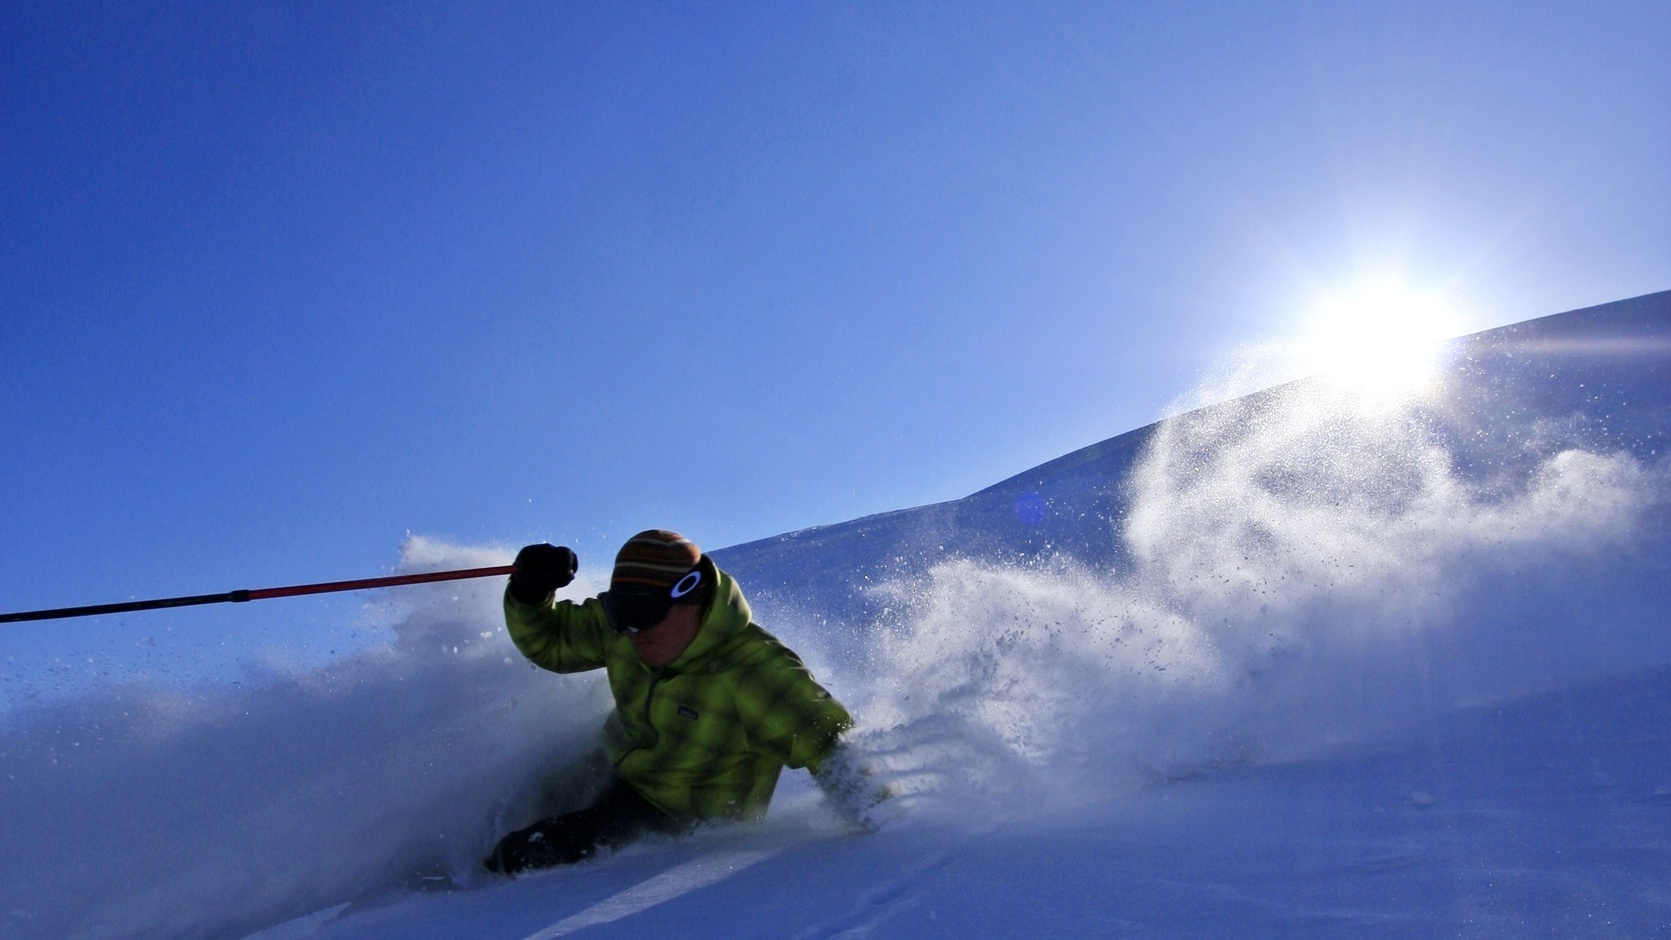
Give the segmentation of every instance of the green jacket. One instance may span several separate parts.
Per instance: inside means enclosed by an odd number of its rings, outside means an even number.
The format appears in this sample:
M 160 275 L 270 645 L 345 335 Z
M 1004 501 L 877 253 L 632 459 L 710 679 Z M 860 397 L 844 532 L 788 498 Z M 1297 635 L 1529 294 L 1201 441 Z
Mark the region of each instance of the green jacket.
M 703 559 L 715 576 L 715 590 L 691 645 L 673 662 L 659 670 L 646 666 L 627 637 L 614 632 L 598 599 L 523 604 L 505 593 L 504 606 L 508 631 L 521 652 L 538 666 L 563 674 L 605 668 L 617 706 L 604 723 L 604 747 L 618 774 L 650 802 L 679 818 L 755 817 L 764 814 L 783 766 L 816 770 L 852 722 L 846 710 L 815 681 L 798 656 L 751 620 L 751 611 L 736 581 Z

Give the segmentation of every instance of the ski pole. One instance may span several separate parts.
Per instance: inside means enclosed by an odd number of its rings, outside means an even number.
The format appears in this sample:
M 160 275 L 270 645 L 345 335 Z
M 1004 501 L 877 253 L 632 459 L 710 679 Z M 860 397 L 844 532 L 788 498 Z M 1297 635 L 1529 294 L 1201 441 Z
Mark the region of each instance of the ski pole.
M 237 603 L 274 598 L 359 590 L 413 584 L 508 575 L 515 571 L 515 565 L 507 565 L 355 580 L 330 582 L 260 589 L 242 589 L 219 594 L 210 594 L 108 604 L 0 614 L 0 623 L 56 619 L 223 603 Z

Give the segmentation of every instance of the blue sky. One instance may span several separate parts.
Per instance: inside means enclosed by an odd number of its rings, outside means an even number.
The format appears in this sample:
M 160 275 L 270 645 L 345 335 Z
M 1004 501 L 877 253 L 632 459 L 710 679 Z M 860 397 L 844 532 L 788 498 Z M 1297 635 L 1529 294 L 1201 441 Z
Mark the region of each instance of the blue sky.
M 600 567 L 633 530 L 671 525 L 710 547 L 963 495 L 1060 454 L 1152 421 L 1234 349 L 1295 334 L 1317 297 L 1373 272 L 1449 298 L 1470 330 L 1671 287 L 1671 6 L 1644 4 L 638 4 L 6 4 L 0 34 L 0 610 L 376 575 L 390 569 L 407 532 L 471 543 L 569 542 Z M 335 624 L 350 607 L 301 602 L 10 629 L 10 657 L 170 626 L 280 641 L 298 624 Z

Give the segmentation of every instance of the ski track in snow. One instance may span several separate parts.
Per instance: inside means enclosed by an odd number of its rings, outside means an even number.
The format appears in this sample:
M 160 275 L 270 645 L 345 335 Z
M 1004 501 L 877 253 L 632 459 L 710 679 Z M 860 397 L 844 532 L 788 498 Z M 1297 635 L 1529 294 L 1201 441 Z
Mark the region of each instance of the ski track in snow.
M 792 935 L 794 940 L 834 940 L 867 936 L 874 930 L 904 911 L 919 905 L 922 901 L 917 890 L 924 879 L 943 869 L 957 857 L 957 850 L 948 849 L 933 852 L 910 864 L 898 875 L 887 879 L 861 893 L 846 913 L 828 921 L 811 925 Z
M 528 936 L 523 940 L 552 940 L 588 927 L 613 922 L 722 881 L 777 854 L 782 848 L 725 851 L 698 858 L 654 877 Z

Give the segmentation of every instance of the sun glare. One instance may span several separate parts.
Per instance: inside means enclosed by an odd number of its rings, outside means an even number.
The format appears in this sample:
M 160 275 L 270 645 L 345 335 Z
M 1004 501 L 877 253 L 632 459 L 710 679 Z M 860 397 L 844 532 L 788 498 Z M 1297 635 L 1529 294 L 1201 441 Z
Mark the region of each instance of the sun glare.
M 1437 376 L 1443 340 L 1455 335 L 1455 316 L 1439 297 L 1414 293 L 1396 283 L 1368 283 L 1349 293 L 1328 298 L 1317 307 L 1316 318 L 1304 343 L 1304 356 L 1310 367 L 1307 371 L 1322 373 L 1335 383 L 1372 399 L 1394 398 L 1420 391 Z

